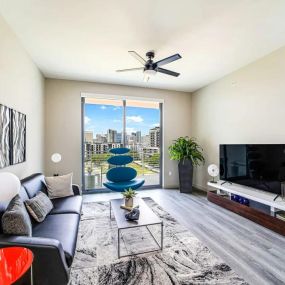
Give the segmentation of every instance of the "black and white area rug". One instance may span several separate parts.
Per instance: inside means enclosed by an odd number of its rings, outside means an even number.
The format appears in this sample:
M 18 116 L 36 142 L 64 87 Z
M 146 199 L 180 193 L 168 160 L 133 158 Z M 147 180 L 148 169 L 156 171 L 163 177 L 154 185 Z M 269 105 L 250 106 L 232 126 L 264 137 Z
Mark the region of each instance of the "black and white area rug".
M 84 203 L 81 222 L 79 232 L 76 255 L 72 266 L 71 275 L 71 285 L 167 285 L 214 284 L 229 284 L 233 285 L 248 284 L 241 278 L 226 264 L 218 257 L 213 254 L 204 244 L 191 234 L 189 230 L 182 226 L 150 198 L 144 198 L 145 201 L 158 216 L 163 220 L 164 226 L 164 248 L 162 252 L 156 252 L 118 259 L 117 256 L 117 234 L 116 223 L 113 217 L 110 221 L 109 212 L 109 202 L 91 203 Z M 121 246 L 121 254 L 154 249 L 156 245 L 147 230 L 143 228 L 136 228 L 123 232 Z M 151 230 L 156 238 L 159 240 L 160 234 L 160 225 L 152 226 Z

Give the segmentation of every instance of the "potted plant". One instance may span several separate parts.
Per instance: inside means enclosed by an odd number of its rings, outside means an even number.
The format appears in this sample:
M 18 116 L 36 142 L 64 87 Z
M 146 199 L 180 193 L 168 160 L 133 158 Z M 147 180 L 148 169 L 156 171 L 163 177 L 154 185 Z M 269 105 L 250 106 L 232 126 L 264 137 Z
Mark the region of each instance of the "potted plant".
M 194 138 L 190 138 L 186 136 L 187 137 L 180 137 L 176 140 L 174 140 L 173 144 L 169 148 L 170 159 L 179 161 L 178 165 L 179 175 L 180 192 L 185 193 L 192 193 L 193 175 L 193 167 L 197 166 L 204 162 L 205 160 L 202 153 L 203 149 L 201 147 Z
M 125 206 L 128 207 L 133 207 L 133 199 L 136 195 L 137 194 L 133 189 L 129 188 L 130 189 L 126 189 L 122 194 L 124 196 L 125 200 Z

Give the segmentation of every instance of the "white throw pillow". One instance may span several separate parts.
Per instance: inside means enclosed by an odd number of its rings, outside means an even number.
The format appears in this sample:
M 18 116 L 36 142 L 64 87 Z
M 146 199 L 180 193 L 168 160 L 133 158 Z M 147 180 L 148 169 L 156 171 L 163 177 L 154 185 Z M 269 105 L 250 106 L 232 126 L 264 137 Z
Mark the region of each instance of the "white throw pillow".
M 60 176 L 49 177 L 45 177 L 45 181 L 47 186 L 48 194 L 49 198 L 52 199 L 70 196 L 73 196 L 74 194 L 72 187 L 72 180 L 73 172 L 69 174 Z

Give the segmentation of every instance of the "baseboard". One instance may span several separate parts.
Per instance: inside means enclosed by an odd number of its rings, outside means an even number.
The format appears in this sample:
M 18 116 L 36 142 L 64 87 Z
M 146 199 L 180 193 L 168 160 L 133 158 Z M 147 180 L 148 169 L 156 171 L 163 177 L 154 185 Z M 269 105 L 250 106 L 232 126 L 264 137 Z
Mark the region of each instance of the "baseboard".
M 164 189 L 179 189 L 179 186 L 177 185 L 171 185 L 169 186 L 169 185 L 162 188 Z
M 207 192 L 208 190 L 207 186 L 197 185 L 199 184 L 193 184 L 193 187 L 197 189 L 202 191 Z
M 197 189 L 202 191 L 207 192 L 208 190 L 206 186 L 196 185 L 198 184 L 193 184 L 193 187 Z M 179 189 L 179 186 L 175 185 L 171 186 L 168 185 L 167 187 L 163 187 L 163 189 L 169 189 L 167 190 L 174 189 Z

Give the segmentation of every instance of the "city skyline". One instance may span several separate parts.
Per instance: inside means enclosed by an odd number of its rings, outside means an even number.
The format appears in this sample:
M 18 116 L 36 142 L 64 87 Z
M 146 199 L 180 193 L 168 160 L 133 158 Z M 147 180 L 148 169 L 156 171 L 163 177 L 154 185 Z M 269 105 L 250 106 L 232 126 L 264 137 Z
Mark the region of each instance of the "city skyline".
M 97 134 L 103 135 L 107 134 L 108 129 L 116 130 L 120 134 L 122 131 L 123 126 L 122 117 L 122 112 L 123 108 L 118 106 L 105 105 L 93 104 L 86 104 L 85 107 L 85 118 L 84 116 L 85 131 L 92 131 L 95 138 Z M 141 131 L 142 136 L 149 135 L 149 130 L 159 125 L 160 117 L 160 113 L 159 109 L 155 109 L 134 107 L 129 107 L 129 105 L 126 109 L 126 131 L 128 135 L 137 131 Z M 98 124 L 95 122 L 99 122 Z

